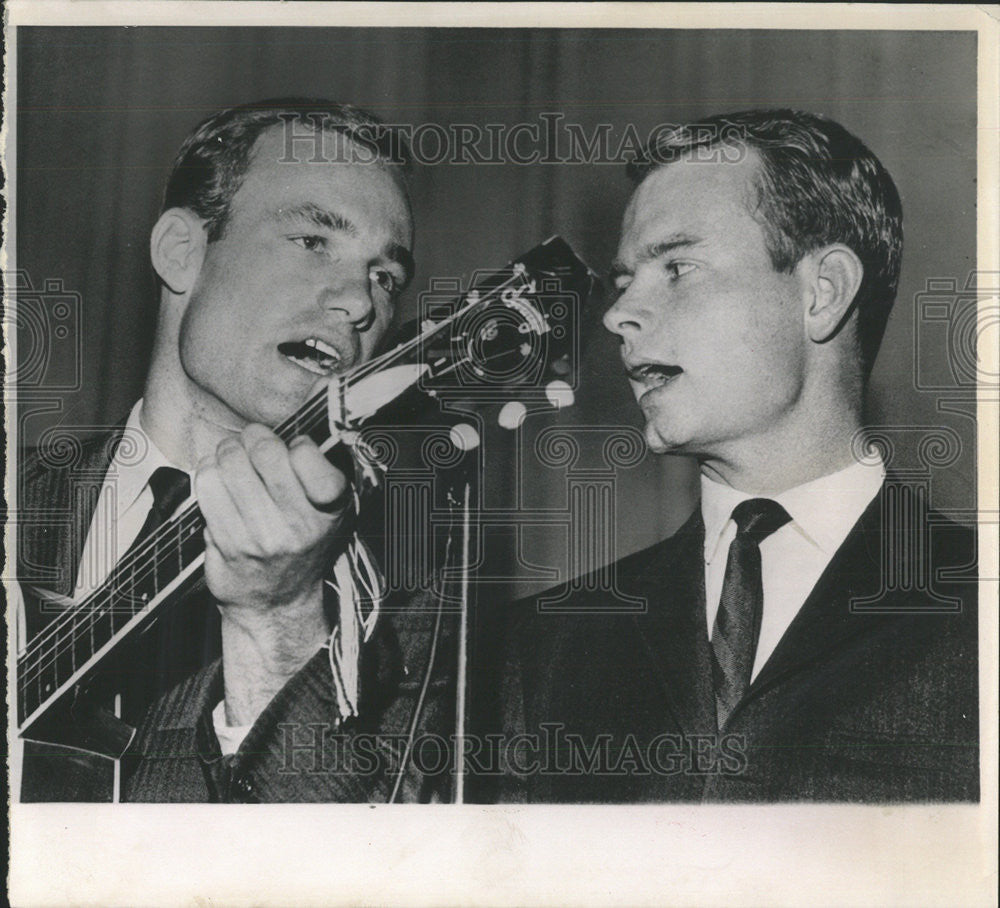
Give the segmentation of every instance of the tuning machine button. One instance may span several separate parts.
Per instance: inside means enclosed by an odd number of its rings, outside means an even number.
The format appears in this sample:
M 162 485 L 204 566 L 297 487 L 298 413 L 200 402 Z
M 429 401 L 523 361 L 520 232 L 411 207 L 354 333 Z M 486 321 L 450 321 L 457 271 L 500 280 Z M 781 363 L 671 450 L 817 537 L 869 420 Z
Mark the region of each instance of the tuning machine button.
M 472 425 L 463 422 L 452 426 L 449 432 L 450 439 L 457 449 L 464 451 L 470 451 L 478 447 L 480 443 L 480 437 L 478 432 Z
M 513 430 L 519 427 L 523 422 L 527 414 L 527 409 L 523 403 L 515 400 L 516 401 L 509 401 L 503 405 L 498 416 L 498 422 L 501 427 L 508 430 Z
M 566 382 L 557 378 L 547 384 L 545 390 L 546 397 L 551 405 L 557 409 L 573 406 L 575 400 L 575 395 L 571 386 Z

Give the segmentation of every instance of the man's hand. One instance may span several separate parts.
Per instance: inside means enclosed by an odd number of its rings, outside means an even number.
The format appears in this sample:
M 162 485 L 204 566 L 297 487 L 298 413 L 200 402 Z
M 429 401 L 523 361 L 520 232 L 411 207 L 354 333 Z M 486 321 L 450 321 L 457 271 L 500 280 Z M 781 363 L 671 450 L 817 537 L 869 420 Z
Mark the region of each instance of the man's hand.
M 336 504 L 347 488 L 346 477 L 326 460 L 312 440 L 296 438 L 287 447 L 272 431 L 258 424 L 247 425 L 240 436 L 221 441 L 214 455 L 200 463 L 195 478 L 195 491 L 207 524 L 205 573 L 208 587 L 220 604 L 223 617 L 223 648 L 227 711 L 233 724 L 252 719 L 286 681 L 314 654 L 330 632 L 323 611 L 322 583 L 338 543 L 338 529 L 345 511 Z

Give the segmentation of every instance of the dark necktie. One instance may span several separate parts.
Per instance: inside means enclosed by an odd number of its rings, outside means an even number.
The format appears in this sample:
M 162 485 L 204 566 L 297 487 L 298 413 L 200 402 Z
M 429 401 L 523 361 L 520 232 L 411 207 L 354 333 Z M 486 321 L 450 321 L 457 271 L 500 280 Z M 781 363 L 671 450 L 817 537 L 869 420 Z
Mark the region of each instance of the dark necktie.
M 136 538 L 128 550 L 127 554 L 131 553 L 169 519 L 178 506 L 190 495 L 190 477 L 186 472 L 170 467 L 158 467 L 149 478 L 149 484 L 154 500 L 146 519 Z
M 149 512 L 136 538 L 119 561 L 119 565 L 124 564 L 129 557 L 134 555 L 171 516 L 176 509 L 190 494 L 190 477 L 186 472 L 170 467 L 159 467 L 153 473 L 148 481 L 154 500 Z M 150 678 L 157 679 L 157 673 L 141 672 L 124 672 L 117 674 L 114 691 L 120 698 L 115 710 L 115 716 L 123 717 L 131 724 L 136 724 L 141 716 L 142 705 L 151 702 L 151 698 L 163 692 L 156 688 L 147 688 Z M 141 607 L 145 600 L 128 599 L 123 607 L 127 617 L 131 617 L 137 607 Z
M 749 687 L 761 625 L 763 601 L 760 542 L 792 519 L 780 504 L 768 499 L 752 499 L 740 503 L 731 514 L 737 525 L 737 534 L 730 546 L 720 601 L 711 639 L 713 655 L 713 673 L 719 729 L 723 728 L 730 715 Z

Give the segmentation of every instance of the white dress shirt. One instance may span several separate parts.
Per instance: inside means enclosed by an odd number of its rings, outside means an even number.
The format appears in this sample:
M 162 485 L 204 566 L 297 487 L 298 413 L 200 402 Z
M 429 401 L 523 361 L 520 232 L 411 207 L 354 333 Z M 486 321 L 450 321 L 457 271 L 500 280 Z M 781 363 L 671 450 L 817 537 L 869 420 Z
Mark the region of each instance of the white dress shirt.
M 774 496 L 759 496 L 741 492 L 701 475 L 701 509 L 706 532 L 704 549 L 707 628 L 711 637 L 720 601 L 729 548 L 736 534 L 736 525 L 730 515 L 739 502 L 759 497 L 768 497 L 782 505 L 792 520 L 764 539 L 760 546 L 763 596 L 762 624 L 752 675 L 756 676 L 767 661 L 834 555 L 881 486 L 885 475 L 884 466 L 855 463 L 847 468 L 796 487 Z
M 126 423 L 124 439 L 117 447 L 104 479 L 81 555 L 75 589 L 74 598 L 80 600 L 101 586 L 117 563 L 136 539 L 153 505 L 153 494 L 148 482 L 155 470 L 165 466 L 180 469 L 172 464 L 142 428 L 140 418 L 142 399 L 133 406 Z

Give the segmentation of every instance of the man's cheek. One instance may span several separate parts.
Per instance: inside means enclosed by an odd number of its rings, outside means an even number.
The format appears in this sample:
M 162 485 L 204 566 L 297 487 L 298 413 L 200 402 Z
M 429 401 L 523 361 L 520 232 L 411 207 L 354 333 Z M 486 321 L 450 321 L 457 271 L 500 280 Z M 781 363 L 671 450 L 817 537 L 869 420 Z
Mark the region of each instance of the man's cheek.
M 178 353 L 182 369 L 189 378 L 196 381 L 201 371 L 198 346 L 199 330 L 195 311 L 190 305 L 183 317 L 179 330 L 178 343 Z

